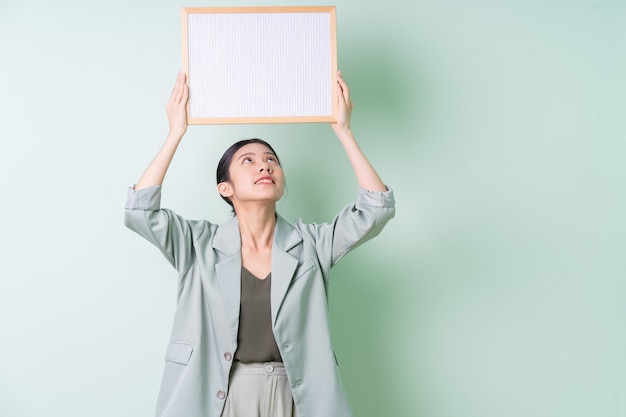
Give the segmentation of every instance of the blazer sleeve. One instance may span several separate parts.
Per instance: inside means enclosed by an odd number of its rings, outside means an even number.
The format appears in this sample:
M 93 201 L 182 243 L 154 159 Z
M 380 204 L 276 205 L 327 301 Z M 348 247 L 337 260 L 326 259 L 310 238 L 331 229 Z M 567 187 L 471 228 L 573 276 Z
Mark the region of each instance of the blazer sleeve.
M 189 268 L 194 262 L 194 235 L 198 235 L 198 222 L 191 222 L 170 210 L 160 208 L 161 194 L 161 186 L 156 185 L 137 190 L 132 187 L 128 189 L 127 198 L 125 208 L 124 224 L 156 246 L 162 253 L 168 261 L 177 271 L 181 272 Z
M 346 254 L 363 243 L 378 235 L 390 219 L 395 216 L 395 198 L 392 190 L 388 188 L 386 192 L 370 191 L 359 188 L 356 203 L 348 205 L 341 210 L 331 223 L 316 226 L 316 243 L 318 254 L 329 258 L 331 267 Z

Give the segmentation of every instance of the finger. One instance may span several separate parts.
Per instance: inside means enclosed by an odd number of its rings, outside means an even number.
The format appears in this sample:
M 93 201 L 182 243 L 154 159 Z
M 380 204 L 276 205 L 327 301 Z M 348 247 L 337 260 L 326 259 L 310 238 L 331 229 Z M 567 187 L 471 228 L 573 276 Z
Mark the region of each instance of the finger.
M 341 109 L 345 107 L 346 105 L 346 103 L 344 95 L 342 91 L 341 85 L 338 82 L 337 84 L 337 102 L 339 106 L 339 109 Z
M 343 86 L 339 83 L 338 82 L 337 94 L 338 100 L 340 104 L 340 105 L 344 107 L 349 105 L 351 101 L 350 100 L 348 91 L 347 91 L 343 89 L 348 87 Z
M 185 105 L 187 103 L 189 95 L 189 89 L 187 84 L 183 84 L 183 90 L 181 99 L 181 103 Z
M 175 83 L 172 89 L 171 96 L 174 96 L 177 92 L 179 89 L 181 84 L 182 72 L 179 72 L 176 79 Z
M 349 89 L 345 81 L 342 76 L 341 71 L 338 71 L 338 74 L 337 81 L 339 85 L 341 93 L 342 93 L 343 97 L 346 102 L 349 102 L 350 98 L 350 94 Z
M 187 103 L 189 92 L 189 87 L 187 83 L 186 82 L 187 78 L 185 73 L 181 72 L 181 90 L 180 103 L 184 105 Z
M 170 98 L 170 103 L 174 105 L 180 103 L 183 93 L 183 87 L 185 84 L 185 75 L 182 71 L 179 72 L 174 86 Z

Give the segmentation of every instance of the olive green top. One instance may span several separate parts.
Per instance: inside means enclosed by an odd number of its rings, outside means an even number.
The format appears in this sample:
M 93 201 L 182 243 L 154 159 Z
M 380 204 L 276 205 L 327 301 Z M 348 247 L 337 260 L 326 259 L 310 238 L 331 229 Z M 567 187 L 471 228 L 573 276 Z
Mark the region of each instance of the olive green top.
M 238 346 L 235 356 L 235 360 L 245 363 L 260 362 L 283 362 L 272 330 L 270 297 L 271 283 L 271 273 L 263 279 L 259 279 L 244 267 L 242 267 L 241 278 L 241 296 L 238 339 Z

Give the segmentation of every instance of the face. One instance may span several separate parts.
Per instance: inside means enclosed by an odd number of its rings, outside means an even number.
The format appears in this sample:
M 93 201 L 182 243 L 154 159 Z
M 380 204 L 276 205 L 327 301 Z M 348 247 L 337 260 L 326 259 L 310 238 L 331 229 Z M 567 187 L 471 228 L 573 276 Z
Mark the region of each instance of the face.
M 284 174 L 276 156 L 268 147 L 259 143 L 251 143 L 242 147 L 235 153 L 229 168 L 230 179 L 217 185 L 219 193 L 228 198 L 235 204 L 251 201 L 264 201 L 274 203 L 282 197 L 284 188 Z

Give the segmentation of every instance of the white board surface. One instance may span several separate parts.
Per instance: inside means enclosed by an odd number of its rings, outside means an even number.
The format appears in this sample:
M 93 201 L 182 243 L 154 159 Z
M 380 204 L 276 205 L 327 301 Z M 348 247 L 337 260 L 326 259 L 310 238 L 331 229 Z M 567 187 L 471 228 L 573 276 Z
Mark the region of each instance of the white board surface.
M 239 123 L 329 122 L 336 120 L 336 48 L 334 7 L 302 7 L 258 8 L 213 8 L 183 9 L 183 68 L 187 72 L 190 94 L 188 115 L 190 124 Z

